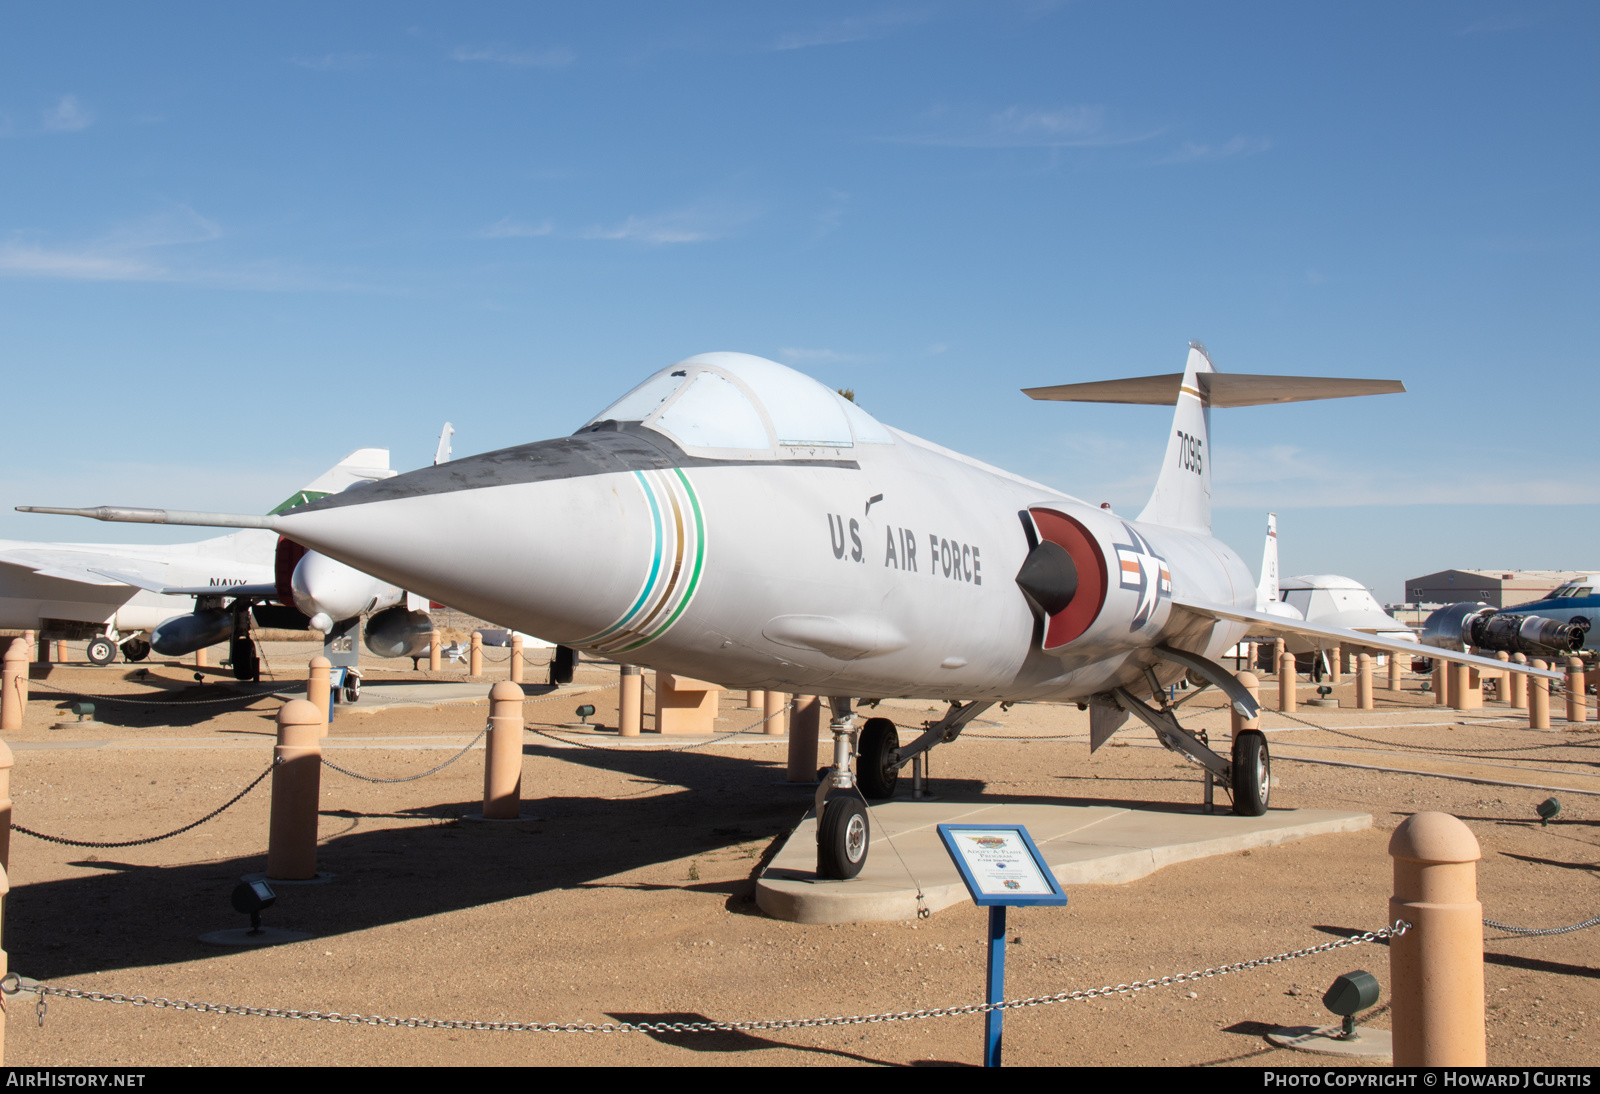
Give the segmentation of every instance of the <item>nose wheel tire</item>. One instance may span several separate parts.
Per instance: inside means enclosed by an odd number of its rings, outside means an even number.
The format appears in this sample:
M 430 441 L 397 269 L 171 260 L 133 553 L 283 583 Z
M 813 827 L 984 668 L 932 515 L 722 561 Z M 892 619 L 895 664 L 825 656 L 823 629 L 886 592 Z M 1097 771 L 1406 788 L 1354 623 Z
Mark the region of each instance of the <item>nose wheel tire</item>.
M 1270 757 L 1266 739 L 1263 733 L 1255 730 L 1248 730 L 1240 733 L 1234 743 L 1232 757 L 1232 795 L 1235 814 L 1243 816 L 1260 816 L 1266 812 L 1269 804 L 1271 787 Z
M 147 659 L 151 651 L 150 643 L 142 639 L 132 639 L 123 643 L 121 647 L 124 658 L 129 662 L 139 662 Z
M 818 874 L 824 879 L 847 880 L 858 875 L 866 861 L 870 839 L 870 826 L 864 803 L 852 794 L 826 800 L 818 826 Z
M 899 741 L 897 729 L 893 722 L 885 718 L 873 718 L 866 721 L 859 739 L 857 758 L 857 783 L 866 798 L 876 800 L 893 798 L 898 783 L 899 771 L 888 763 L 889 756 L 898 749 Z
M 86 649 L 86 656 L 91 663 L 97 666 L 105 666 L 111 664 L 116 657 L 117 647 L 108 637 L 102 635 L 93 637 L 88 643 Z

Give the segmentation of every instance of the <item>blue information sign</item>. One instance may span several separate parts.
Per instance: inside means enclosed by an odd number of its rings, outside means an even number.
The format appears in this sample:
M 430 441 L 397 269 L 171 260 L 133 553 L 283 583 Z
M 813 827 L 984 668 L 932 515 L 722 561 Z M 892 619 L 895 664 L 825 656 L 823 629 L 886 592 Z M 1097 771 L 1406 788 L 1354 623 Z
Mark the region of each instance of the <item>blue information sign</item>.
M 976 905 L 989 907 L 987 1000 L 991 1005 L 1003 1001 L 1007 906 L 1063 906 L 1069 901 L 1023 825 L 945 823 L 936 828 Z M 997 1067 L 1001 1062 L 1003 1010 L 986 1011 L 984 1066 Z

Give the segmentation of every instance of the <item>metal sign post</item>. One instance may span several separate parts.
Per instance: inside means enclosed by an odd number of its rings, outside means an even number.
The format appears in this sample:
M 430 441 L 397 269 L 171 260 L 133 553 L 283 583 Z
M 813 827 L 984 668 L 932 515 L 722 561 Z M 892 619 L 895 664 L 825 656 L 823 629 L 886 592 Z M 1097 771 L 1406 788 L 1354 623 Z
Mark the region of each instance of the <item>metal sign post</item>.
M 1008 906 L 1064 906 L 1069 901 L 1023 825 L 939 824 L 936 829 L 976 905 L 989 908 L 986 1001 L 992 1005 L 1004 1001 L 1006 910 Z M 1001 1066 L 1003 1010 L 993 1009 L 986 1011 L 984 1067 Z

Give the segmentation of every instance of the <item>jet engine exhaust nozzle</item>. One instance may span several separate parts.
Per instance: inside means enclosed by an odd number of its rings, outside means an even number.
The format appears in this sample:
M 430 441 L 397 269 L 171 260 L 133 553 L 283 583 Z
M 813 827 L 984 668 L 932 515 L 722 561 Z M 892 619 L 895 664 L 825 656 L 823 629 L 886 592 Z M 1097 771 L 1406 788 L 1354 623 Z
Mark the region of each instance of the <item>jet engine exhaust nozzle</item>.
M 1583 647 L 1589 627 L 1585 622 L 1563 622 L 1543 616 L 1500 611 L 1483 602 L 1459 602 L 1436 610 L 1426 620 L 1421 638 L 1422 645 L 1459 650 L 1474 648 L 1487 651 L 1544 655 L 1567 653 Z

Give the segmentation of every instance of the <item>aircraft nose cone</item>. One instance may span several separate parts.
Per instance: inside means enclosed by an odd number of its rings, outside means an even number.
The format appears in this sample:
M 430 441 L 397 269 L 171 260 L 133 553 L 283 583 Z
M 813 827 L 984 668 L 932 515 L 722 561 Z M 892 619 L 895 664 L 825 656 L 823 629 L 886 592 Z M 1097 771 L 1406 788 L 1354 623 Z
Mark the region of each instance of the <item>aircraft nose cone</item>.
M 653 469 L 403 495 L 405 475 L 384 484 L 388 496 L 284 514 L 282 533 L 390 583 L 475 615 L 556 642 L 616 652 L 650 640 L 678 619 L 699 584 L 705 552 L 701 507 L 687 476 L 682 471 Z

